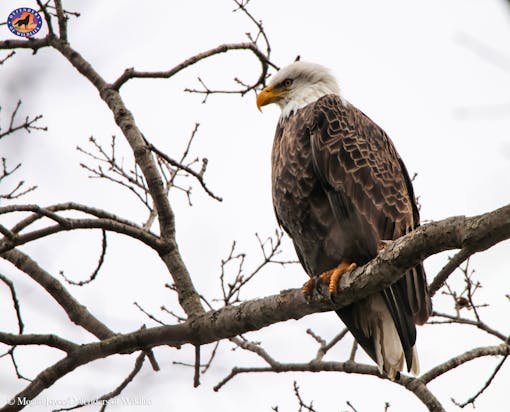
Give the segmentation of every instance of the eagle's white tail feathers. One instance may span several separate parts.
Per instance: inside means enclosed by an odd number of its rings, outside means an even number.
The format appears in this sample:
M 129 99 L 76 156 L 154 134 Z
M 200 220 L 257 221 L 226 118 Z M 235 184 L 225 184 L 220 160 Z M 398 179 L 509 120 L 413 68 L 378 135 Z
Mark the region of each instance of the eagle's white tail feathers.
M 398 372 L 404 368 L 405 357 L 400 339 L 392 318 L 390 313 L 381 295 L 376 295 L 369 298 L 367 302 L 370 308 L 371 318 L 370 323 L 370 327 L 374 341 L 374 345 L 377 365 L 380 372 L 385 374 L 392 380 L 394 380 Z M 412 367 L 411 372 L 415 375 L 419 375 L 419 364 L 416 347 L 413 347 Z
M 420 373 L 420 365 L 417 351 L 416 346 L 416 344 L 413 348 L 411 373 L 416 376 L 418 376 Z

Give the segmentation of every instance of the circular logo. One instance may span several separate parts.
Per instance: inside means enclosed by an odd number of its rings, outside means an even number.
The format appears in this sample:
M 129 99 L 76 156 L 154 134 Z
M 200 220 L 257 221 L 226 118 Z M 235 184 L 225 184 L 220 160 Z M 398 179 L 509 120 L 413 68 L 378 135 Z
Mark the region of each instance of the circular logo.
M 36 34 L 41 29 L 42 25 L 42 19 L 39 13 L 31 8 L 24 8 L 19 8 L 11 12 L 8 17 L 7 24 L 10 31 L 14 34 L 18 36 L 25 37 L 30 37 Z

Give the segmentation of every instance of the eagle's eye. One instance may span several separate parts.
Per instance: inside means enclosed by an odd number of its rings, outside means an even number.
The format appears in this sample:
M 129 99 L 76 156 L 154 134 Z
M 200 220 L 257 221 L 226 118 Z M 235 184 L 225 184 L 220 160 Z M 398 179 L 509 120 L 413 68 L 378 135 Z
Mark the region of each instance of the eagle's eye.
M 292 79 L 289 78 L 284 80 L 283 85 L 285 88 L 289 88 L 293 83 L 293 79 Z

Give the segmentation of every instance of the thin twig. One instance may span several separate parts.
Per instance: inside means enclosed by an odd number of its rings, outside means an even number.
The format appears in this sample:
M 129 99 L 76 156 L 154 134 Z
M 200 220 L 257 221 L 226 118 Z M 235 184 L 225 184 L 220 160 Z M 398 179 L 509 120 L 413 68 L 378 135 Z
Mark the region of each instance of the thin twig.
M 232 244 L 228 257 L 221 260 L 221 265 L 220 282 L 222 290 L 224 304 L 228 305 L 240 302 L 240 295 L 241 289 L 266 267 L 268 264 L 278 264 L 283 266 L 297 263 L 296 261 L 290 260 L 278 260 L 274 258 L 281 253 L 282 239 L 284 235 L 283 231 L 276 229 L 274 238 L 270 236 L 263 242 L 258 233 L 255 234 L 263 257 L 262 261 L 250 272 L 246 274 L 244 269 L 244 265 L 246 256 L 245 253 L 235 253 L 236 245 L 235 240 Z M 226 266 L 233 262 L 237 262 L 237 269 L 233 281 L 226 284 Z
M 44 5 L 41 0 L 36 0 L 37 3 L 39 7 L 39 11 L 43 13 L 48 30 L 49 35 L 54 36 L 54 32 L 52 23 L 51 14 L 48 10 L 48 8 L 49 0 Z
M 0 273 L 0 280 L 6 284 L 10 291 L 11 298 L 16 315 L 18 326 L 18 333 L 23 335 L 24 327 L 24 323 L 22 318 L 20 306 L 15 287 L 12 281 Z
M 205 165 L 207 165 L 206 159 L 203 159 L 203 167 L 201 171 L 197 172 L 185 165 L 171 158 L 165 153 L 155 147 L 152 143 L 148 143 L 148 148 L 166 161 L 173 166 L 178 168 L 186 172 L 195 177 L 202 187 L 207 194 L 214 199 L 221 202 L 223 199 L 212 192 L 207 186 L 204 180 L 203 175 L 205 171 Z
M 434 278 L 429 287 L 429 291 L 431 298 L 440 289 L 450 274 L 454 272 L 458 267 L 461 264 L 472 255 L 473 252 L 468 249 L 469 248 L 463 247 L 459 252 L 449 259 L 448 263 L 440 270 Z
M 356 408 L 352 405 L 350 401 L 346 401 L 347 406 L 349 406 L 353 412 L 358 412 Z
M 298 386 L 296 381 L 294 381 L 293 384 L 294 393 L 299 403 L 299 412 L 303 411 L 304 410 L 310 412 L 318 412 L 313 407 L 313 401 L 311 402 L 307 405 L 303 400 L 300 394 L 299 390 L 299 386 Z
M 20 372 L 20 369 L 15 357 L 14 353 L 15 347 L 14 347 L 9 350 L 9 355 L 12 363 L 14 367 L 15 372 L 18 379 L 24 380 L 28 382 L 32 382 L 33 380 L 26 377 Z
M 492 328 L 482 321 L 480 320 L 473 320 L 465 318 L 458 316 L 454 316 L 444 313 L 434 311 L 431 316 L 436 317 L 443 318 L 446 320 L 429 320 L 427 324 L 463 324 L 475 326 L 479 329 L 484 331 L 491 335 L 493 335 L 505 343 L 509 337 L 499 331 Z
M 279 362 L 274 359 L 265 349 L 261 347 L 259 343 L 249 341 L 241 337 L 233 337 L 228 339 L 239 347 L 245 350 L 252 352 L 256 354 L 268 364 L 273 367 L 279 367 Z
M 217 341 L 214 346 L 212 351 L 211 352 L 209 359 L 205 365 L 202 365 L 203 369 L 202 370 L 202 374 L 205 374 L 209 369 L 216 355 L 217 351 L 217 350 L 219 347 L 220 341 Z
M 507 359 L 509 355 L 509 353 L 503 356 L 503 357 L 494 370 L 489 378 L 478 392 L 474 395 L 465 401 L 466 402 L 459 403 L 453 398 L 451 398 L 452 402 L 458 407 L 463 408 L 471 403 L 475 408 L 475 402 L 480 395 L 489 387 L 499 371 Z
M 136 302 L 132 303 L 143 313 L 149 318 L 157 323 L 161 325 L 165 325 L 167 324 L 158 319 L 153 315 L 146 311 L 141 305 Z
M 64 279 L 68 284 L 78 286 L 83 286 L 90 283 L 95 280 L 104 262 L 105 254 L 106 256 L 107 242 L 106 232 L 103 228 L 102 233 L 102 238 L 101 251 L 96 267 L 93 272 L 88 279 L 80 281 L 74 281 L 66 277 L 63 271 L 58 272 Z
M 355 340 L 354 339 L 351 350 L 349 357 L 349 361 L 354 362 L 358 347 L 358 342 Z
M 15 51 L 11 51 L 7 56 L 2 59 L 0 59 L 0 65 L 3 65 L 9 58 L 13 57 L 16 53 Z
M 59 29 L 59 35 L 61 40 L 65 42 L 67 42 L 67 17 L 65 16 L 61 0 L 54 0 L 55 8 L 57 16 L 58 23 Z
M 129 374 L 114 390 L 98 398 L 91 400 L 83 402 L 78 403 L 72 406 L 53 410 L 53 412 L 69 411 L 94 404 L 102 405 L 100 411 L 103 412 L 108 404 L 108 401 L 120 395 L 125 388 L 131 383 L 142 368 L 146 356 L 144 352 L 141 352 L 136 359 L 134 366 L 132 370 Z
M 200 362 L 200 358 L 201 346 L 199 345 L 195 345 L 195 355 L 194 372 L 193 385 L 196 389 L 200 384 L 200 366 L 201 366 Z
M 126 69 L 122 75 L 111 85 L 114 90 L 119 90 L 122 85 L 132 78 L 170 78 L 184 69 L 200 61 L 215 55 L 223 53 L 232 50 L 249 50 L 258 58 L 261 64 L 262 68 L 261 74 L 257 80 L 250 86 L 249 90 L 245 90 L 238 92 L 239 93 L 243 92 L 246 93 L 250 90 L 253 90 L 263 83 L 266 77 L 267 67 L 269 63 L 265 54 L 259 50 L 257 46 L 250 42 L 251 43 L 242 43 L 224 44 L 203 52 L 197 54 L 187 59 L 176 66 L 166 71 L 148 72 L 138 71 L 133 68 Z
M 22 100 L 18 100 L 16 106 L 11 115 L 8 128 L 5 132 L 0 133 L 0 140 L 6 136 L 14 133 L 18 131 L 23 129 L 30 133 L 34 130 L 48 131 L 47 126 L 40 126 L 36 124 L 43 117 L 42 115 L 38 115 L 32 118 L 26 116 L 24 121 L 16 125 L 15 125 L 17 114 L 22 104 Z

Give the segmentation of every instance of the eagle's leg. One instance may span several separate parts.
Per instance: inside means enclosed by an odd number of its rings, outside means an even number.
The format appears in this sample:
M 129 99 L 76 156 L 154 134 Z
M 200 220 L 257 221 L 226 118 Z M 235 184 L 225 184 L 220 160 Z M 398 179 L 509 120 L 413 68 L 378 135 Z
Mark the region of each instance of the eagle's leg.
M 334 297 L 337 293 L 338 279 L 345 273 L 355 268 L 357 264 L 343 260 L 337 267 L 330 270 L 323 272 L 319 276 L 313 277 L 304 284 L 302 288 L 302 291 L 305 297 L 306 298 L 310 298 L 313 294 L 314 289 L 320 289 L 320 285 L 328 285 L 329 291 L 331 296 Z

